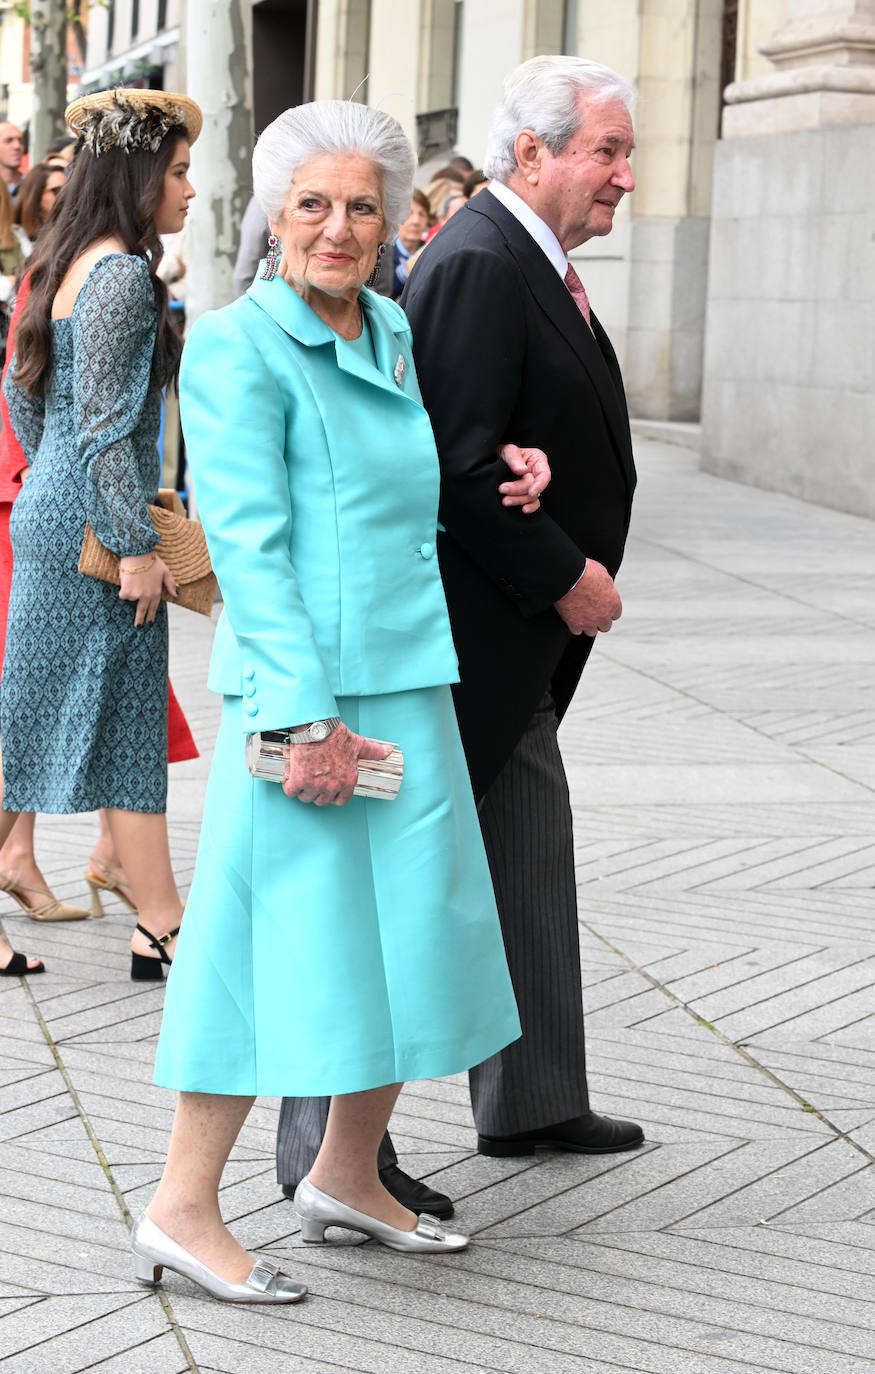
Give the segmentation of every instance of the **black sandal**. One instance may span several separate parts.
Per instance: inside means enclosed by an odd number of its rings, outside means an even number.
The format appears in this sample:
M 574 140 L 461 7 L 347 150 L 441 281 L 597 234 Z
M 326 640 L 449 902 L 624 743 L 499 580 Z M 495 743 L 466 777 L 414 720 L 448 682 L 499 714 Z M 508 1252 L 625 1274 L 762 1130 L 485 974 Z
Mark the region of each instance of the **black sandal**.
M 157 951 L 158 958 L 131 952 L 131 979 L 137 981 L 163 981 L 162 965 L 172 966 L 172 961 L 164 948 L 179 934 L 180 926 L 157 937 L 137 923 L 136 930 L 144 935 L 152 948 Z
M 10 959 L 6 966 L 0 969 L 0 976 L 23 976 L 45 972 L 45 967 L 41 959 L 35 967 L 29 967 L 27 957 L 21 953 L 13 951 Z

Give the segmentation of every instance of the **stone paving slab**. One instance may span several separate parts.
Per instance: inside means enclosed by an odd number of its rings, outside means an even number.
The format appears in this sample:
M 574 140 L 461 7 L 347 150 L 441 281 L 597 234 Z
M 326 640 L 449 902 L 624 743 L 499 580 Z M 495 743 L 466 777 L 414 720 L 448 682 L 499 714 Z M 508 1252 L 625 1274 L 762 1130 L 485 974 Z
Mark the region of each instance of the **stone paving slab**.
M 478 1157 L 464 1076 L 405 1088 L 393 1129 L 403 1162 L 456 1198 L 458 1224 L 476 1239 L 464 1255 L 411 1260 L 334 1230 L 326 1247 L 303 1246 L 294 1212 L 273 1181 L 276 1100 L 259 1101 L 225 1172 L 222 1206 L 244 1244 L 265 1249 L 311 1286 L 311 1298 L 286 1311 L 224 1308 L 172 1273 L 156 1294 L 135 1284 L 127 1252 L 127 1219 L 147 1201 L 162 1166 L 173 1098 L 150 1083 L 163 991 L 129 983 L 130 912 L 110 897 L 102 921 L 37 926 L 0 896 L 0 921 L 16 947 L 40 951 L 50 973 L 26 981 L 0 980 L 0 1374 L 396 1374 L 601 1374 L 630 1370 L 667 1374 L 875 1374 L 875 690 L 875 531 L 871 523 L 702 475 L 690 450 L 639 440 L 641 482 L 629 554 L 620 580 L 624 619 L 598 644 L 562 733 L 576 817 L 576 861 L 581 904 L 581 963 L 594 1105 L 645 1122 L 647 1147 L 626 1156 Z M 174 862 L 183 887 L 191 875 L 218 703 L 203 688 L 212 625 L 172 611 L 171 675 L 203 751 L 201 759 L 173 767 L 168 809 Z M 59 897 L 88 905 L 82 873 L 96 833 L 94 817 L 42 817 L 37 826 L 39 857 Z

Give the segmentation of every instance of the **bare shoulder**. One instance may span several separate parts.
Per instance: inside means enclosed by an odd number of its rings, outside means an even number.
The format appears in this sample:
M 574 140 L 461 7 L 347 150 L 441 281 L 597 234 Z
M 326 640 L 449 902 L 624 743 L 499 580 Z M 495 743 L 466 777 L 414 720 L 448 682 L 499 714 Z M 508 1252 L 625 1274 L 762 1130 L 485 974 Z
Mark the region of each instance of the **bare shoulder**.
M 70 266 L 54 297 L 51 313 L 53 319 L 69 317 L 73 312 L 76 300 L 92 269 L 103 257 L 113 254 L 125 254 L 127 250 L 123 242 L 115 238 L 107 238 L 90 245 Z

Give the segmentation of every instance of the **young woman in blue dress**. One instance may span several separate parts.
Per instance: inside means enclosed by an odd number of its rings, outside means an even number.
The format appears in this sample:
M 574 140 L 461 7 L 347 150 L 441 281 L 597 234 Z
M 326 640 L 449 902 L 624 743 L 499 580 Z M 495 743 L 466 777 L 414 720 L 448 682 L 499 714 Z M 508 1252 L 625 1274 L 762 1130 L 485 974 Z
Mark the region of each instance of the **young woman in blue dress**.
M 156 275 L 162 236 L 182 229 L 194 191 L 188 179 L 189 149 L 202 127 L 200 110 L 189 98 L 148 90 L 116 90 L 79 98 L 65 113 L 83 143 L 53 216 L 30 261 L 30 293 L 16 331 L 15 355 L 5 383 L 12 425 L 30 463 L 30 474 L 13 508 L 10 524 L 14 564 L 0 707 L 6 811 L 72 813 L 104 809 L 139 917 L 131 942 L 133 977 L 158 979 L 171 960 L 182 908 L 171 868 L 165 816 L 167 775 L 167 619 L 161 591 L 175 592 L 169 569 L 154 552 L 158 539 L 146 508 L 158 492 L 160 391 L 177 366 L 180 345 L 169 319 L 166 288 Z M 76 569 L 87 520 L 105 546 L 120 556 L 121 588 L 81 574 Z
M 356 1229 L 406 1253 L 461 1250 L 468 1238 L 404 1207 L 379 1180 L 376 1154 L 403 1080 L 453 1075 L 519 1036 L 518 1019 L 450 689 L 458 668 L 435 553 L 440 471 L 431 426 L 418 392 L 409 326 L 399 306 L 364 285 L 410 207 L 415 157 L 396 120 L 356 102 L 322 101 L 287 111 L 262 134 L 253 157 L 254 186 L 273 233 L 268 259 L 244 298 L 197 321 L 186 346 L 180 384 L 182 417 L 198 503 L 226 606 L 216 632 L 209 684 L 226 698 L 209 783 L 195 875 L 165 1003 L 154 1081 L 179 1092 L 165 1175 L 134 1233 L 135 1273 L 146 1284 L 174 1268 L 225 1301 L 290 1303 L 306 1291 L 268 1261 L 254 1260 L 223 1225 L 217 1192 L 228 1155 L 256 1095 L 333 1095 L 322 1150 L 294 1199 L 305 1241 L 319 1242 L 331 1225 Z M 406 760 L 400 793 L 392 802 L 353 795 L 359 760 L 386 756 L 382 739 L 400 742 Z M 291 732 L 283 787 L 250 777 L 243 752 L 248 733 L 268 730 Z M 533 512 L 548 475 L 541 455 L 517 455 L 522 476 L 503 498 Z

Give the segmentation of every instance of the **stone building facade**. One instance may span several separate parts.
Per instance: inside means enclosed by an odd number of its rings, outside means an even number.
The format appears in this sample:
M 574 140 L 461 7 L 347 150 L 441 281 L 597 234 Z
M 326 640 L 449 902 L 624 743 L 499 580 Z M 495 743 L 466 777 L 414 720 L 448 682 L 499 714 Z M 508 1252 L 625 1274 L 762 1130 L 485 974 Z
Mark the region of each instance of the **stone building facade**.
M 653 419 L 703 422 L 703 463 L 712 471 L 875 516 L 875 177 L 875 0 L 405 0 L 154 0 L 112 0 L 90 9 L 85 86 L 141 77 L 146 83 L 187 90 L 204 105 L 207 119 L 193 170 L 210 195 L 195 200 L 189 228 L 201 247 L 192 275 L 192 316 L 228 298 L 237 224 L 250 190 L 247 167 L 252 139 L 281 108 L 312 97 L 357 98 L 395 113 L 421 152 L 422 178 L 457 150 L 481 165 L 489 117 L 506 71 L 538 52 L 575 52 L 613 65 L 637 86 L 635 194 L 622 202 L 611 236 L 591 241 L 574 254 L 580 275 L 621 356 L 632 414 Z M 6 62 L 20 66 L 20 42 L 0 24 L 0 82 Z
M 703 466 L 715 473 L 875 518 L 875 0 L 786 0 L 784 21 L 761 47 L 768 64 L 730 86 L 716 161 L 712 211 L 703 401 Z

